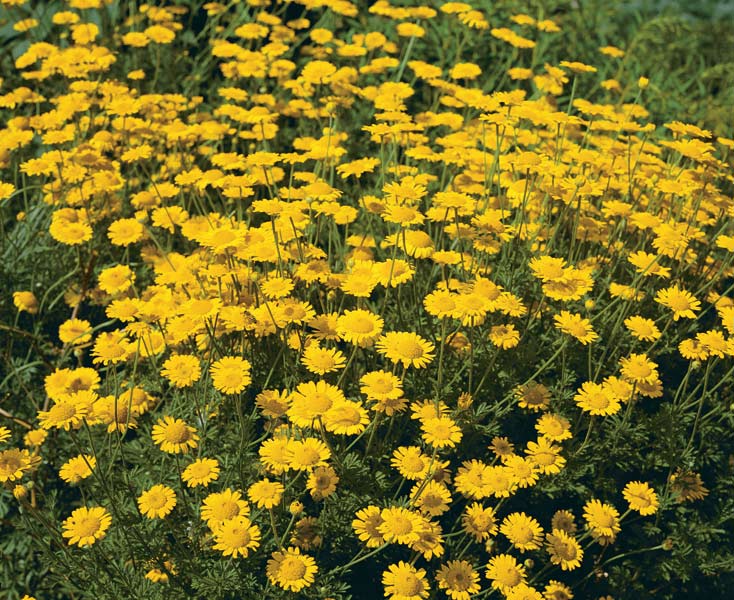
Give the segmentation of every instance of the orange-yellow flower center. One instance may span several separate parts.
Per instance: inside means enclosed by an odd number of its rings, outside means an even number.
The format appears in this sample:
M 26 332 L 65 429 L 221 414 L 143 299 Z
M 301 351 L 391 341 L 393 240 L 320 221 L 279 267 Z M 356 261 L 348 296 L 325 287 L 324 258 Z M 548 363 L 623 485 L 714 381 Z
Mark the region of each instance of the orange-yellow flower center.
M 412 573 L 401 573 L 395 578 L 393 586 L 398 595 L 407 596 L 409 597 L 418 595 L 423 589 L 423 585 L 420 579 Z
M 170 424 L 169 424 L 166 430 L 166 438 L 170 443 L 181 444 L 189 440 L 191 435 L 189 430 L 185 423 L 181 422 L 175 422 Z
M 301 579 L 306 573 L 307 569 L 305 563 L 300 559 L 296 557 L 286 557 L 282 562 L 279 569 L 279 574 L 281 578 L 287 581 L 295 581 Z
M 80 537 L 86 537 L 93 536 L 99 529 L 101 524 L 99 519 L 95 516 L 89 515 L 78 520 L 76 524 L 75 531 Z

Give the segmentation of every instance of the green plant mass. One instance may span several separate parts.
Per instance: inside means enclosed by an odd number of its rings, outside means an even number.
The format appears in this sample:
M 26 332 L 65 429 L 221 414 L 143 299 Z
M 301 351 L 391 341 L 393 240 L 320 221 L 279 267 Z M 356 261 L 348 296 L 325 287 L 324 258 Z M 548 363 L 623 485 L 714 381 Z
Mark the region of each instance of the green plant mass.
M 0 0 L 0 595 L 9 600 L 296 600 L 617 600 L 727 598 L 734 582 L 734 11 L 729 2 L 558 0 L 429 0 L 168 0 L 157 2 L 98 0 Z

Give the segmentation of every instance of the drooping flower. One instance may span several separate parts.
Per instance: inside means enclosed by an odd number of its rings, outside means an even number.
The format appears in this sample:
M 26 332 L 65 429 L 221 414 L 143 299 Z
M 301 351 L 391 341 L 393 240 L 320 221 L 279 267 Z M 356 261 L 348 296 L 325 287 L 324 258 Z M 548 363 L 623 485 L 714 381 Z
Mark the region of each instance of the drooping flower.
M 647 516 L 657 512 L 659 505 L 659 500 L 657 495 L 653 489 L 645 482 L 634 481 L 627 484 L 624 488 L 622 493 L 625 499 L 629 503 L 630 509 L 637 511 L 640 515 Z

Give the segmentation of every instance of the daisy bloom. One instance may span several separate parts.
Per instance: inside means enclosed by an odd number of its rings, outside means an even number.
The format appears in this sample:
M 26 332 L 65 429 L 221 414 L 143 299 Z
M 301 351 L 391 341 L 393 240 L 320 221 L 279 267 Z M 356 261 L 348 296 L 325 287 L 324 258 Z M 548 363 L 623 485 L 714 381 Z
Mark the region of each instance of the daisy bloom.
M 509 458 L 515 454 L 514 444 L 506 437 L 500 436 L 495 436 L 488 447 L 498 458 L 504 462 Z
M 256 404 L 263 416 L 275 419 L 283 416 L 289 408 L 289 395 L 286 391 L 270 390 L 264 390 L 257 395 L 255 399 Z
M 143 224 L 132 218 L 118 219 L 109 226 L 107 235 L 113 245 L 126 246 L 139 241 L 143 238 L 144 232 Z
M 304 470 L 309 471 L 318 466 L 326 466 L 328 461 L 331 457 L 331 452 L 324 442 L 315 438 L 305 438 L 305 439 L 294 441 L 290 444 L 290 467 L 295 470 Z
M 718 330 L 708 330 L 710 331 L 700 332 L 696 335 L 697 340 L 708 353 L 711 356 L 715 356 L 719 358 L 724 358 L 726 354 L 731 355 L 732 351 L 731 343 L 727 340 L 722 332 Z
M 594 341 L 599 337 L 593 329 L 589 320 L 581 317 L 581 316 L 564 310 L 559 314 L 554 316 L 555 325 L 557 329 L 575 338 L 584 345 Z
M 103 332 L 98 335 L 94 343 L 92 352 L 94 365 L 101 363 L 105 365 L 114 364 L 126 360 L 130 353 L 129 342 L 122 331 L 117 330 L 113 332 Z
M 462 517 L 462 524 L 464 531 L 472 535 L 477 542 L 485 541 L 497 533 L 498 527 L 495 512 L 491 507 L 485 507 L 478 503 L 474 502 L 466 508 Z
M 565 259 L 548 256 L 534 257 L 528 264 L 534 276 L 544 282 L 559 280 L 563 278 L 565 274 L 565 270 L 567 266 Z
M 194 427 L 187 425 L 185 421 L 168 416 L 160 418 L 152 429 L 152 438 L 155 443 L 160 446 L 162 451 L 175 454 L 186 453 L 191 449 L 197 447 L 199 438 Z
M 135 273 L 126 265 L 119 265 L 102 270 L 100 274 L 98 280 L 99 289 L 109 294 L 115 294 L 123 292 L 130 288 L 135 281 Z
M 654 342 L 662 335 L 660 331 L 653 320 L 641 317 L 642 316 L 632 316 L 624 320 L 624 323 L 627 328 L 634 337 L 642 341 Z
M 296 521 L 291 536 L 291 544 L 305 550 L 321 547 L 323 539 L 319 532 L 318 519 L 315 517 L 303 517 Z M 291 514 L 299 514 L 299 512 L 293 513 L 291 510 Z
M 418 569 L 403 561 L 398 562 L 400 563 L 390 565 L 388 569 L 383 573 L 382 580 L 385 590 L 385 596 L 392 600 L 420 600 L 428 597 L 429 591 L 429 586 L 425 578 L 426 571 L 422 569 Z
M 138 505 L 141 513 L 150 519 L 159 518 L 165 518 L 173 509 L 176 505 L 176 496 L 174 490 L 167 486 L 159 484 L 143 492 L 138 498 Z
M 59 474 L 62 479 L 68 483 L 75 484 L 92 475 L 92 471 L 96 465 L 96 460 L 94 456 L 81 454 L 72 458 L 62 465 Z
M 671 489 L 676 502 L 679 503 L 690 501 L 702 500 L 707 495 L 709 491 L 705 486 L 700 474 L 690 471 L 684 471 L 680 469 L 670 476 Z
M 270 299 L 276 299 L 288 296 L 294 287 L 294 283 L 290 278 L 273 277 L 268 280 L 261 283 L 260 287 L 263 293 Z
M 337 331 L 340 338 L 352 344 L 362 346 L 374 340 L 382 331 L 384 324 L 383 318 L 367 310 L 360 309 L 354 310 L 346 310 L 343 315 L 339 316 L 337 320 Z
M 594 499 L 587 502 L 584 507 L 584 517 L 590 530 L 597 536 L 615 536 L 621 529 L 619 522 L 619 512 L 611 505 L 603 503 L 598 500 Z
M 436 579 L 441 589 L 453 600 L 469 600 L 472 596 L 480 591 L 479 575 L 470 563 L 465 560 L 452 560 L 441 566 L 439 570 L 436 574 Z
M 335 403 L 325 414 L 323 418 L 324 426 L 327 431 L 342 435 L 355 435 L 360 433 L 365 430 L 369 420 L 368 414 L 360 402 L 349 401 Z
M 498 554 L 489 561 L 485 575 L 490 580 L 493 588 L 498 589 L 506 595 L 515 587 L 525 582 L 526 572 L 524 566 L 519 563 L 513 556 L 506 554 Z
M 544 385 L 535 382 L 531 382 L 527 384 L 519 386 L 514 390 L 514 394 L 518 401 L 518 404 L 521 408 L 535 412 L 546 410 L 550 402 L 550 390 Z
M 410 546 L 411 550 L 422 554 L 424 559 L 429 560 L 435 557 L 439 557 L 443 555 L 445 551 L 443 540 L 442 530 L 439 524 L 431 521 L 426 521 L 424 526 L 420 531 L 418 541 L 414 543 Z
M 621 373 L 625 379 L 634 383 L 653 383 L 658 380 L 657 364 L 650 360 L 646 354 L 633 354 L 628 357 L 624 357 L 620 359 Z
M 451 494 L 448 488 L 444 484 L 433 480 L 424 485 L 422 482 L 417 482 L 410 491 L 410 496 L 414 504 L 421 512 L 430 516 L 439 516 L 448 510 L 451 502 Z
M 534 550 L 540 548 L 543 537 L 543 531 L 538 522 L 533 518 L 523 512 L 519 513 L 512 513 L 505 517 L 500 528 L 501 533 L 506 536 L 516 549 L 518 549 L 521 553 L 527 550 Z
M 535 427 L 539 434 L 547 438 L 552 441 L 562 441 L 566 439 L 570 439 L 572 436 L 570 429 L 570 422 L 562 416 L 545 412 L 536 422 Z
M 377 401 L 396 400 L 403 396 L 402 384 L 399 378 L 388 371 L 380 370 L 366 373 L 360 378 L 360 391 L 367 396 L 368 399 Z
M 640 515 L 647 516 L 657 512 L 659 505 L 658 497 L 654 490 L 646 483 L 634 481 L 627 484 L 622 492 L 625 499 L 629 503 L 630 509 L 637 511 Z
M 701 361 L 705 360 L 710 356 L 708 351 L 699 340 L 692 338 L 683 340 L 679 343 L 678 348 L 680 353 L 684 359 Z
M 701 304 L 693 295 L 675 285 L 658 291 L 654 300 L 673 311 L 673 320 L 677 321 L 681 318 L 696 318 L 696 312 L 700 310 Z
M 190 487 L 195 487 L 199 486 L 206 487 L 213 481 L 218 479 L 220 471 L 219 463 L 216 459 L 204 458 L 199 458 L 185 468 L 181 476 L 183 481 Z
M 322 375 L 340 370 L 346 365 L 346 357 L 342 352 L 336 349 L 323 348 L 316 344 L 310 344 L 304 351 L 301 360 L 303 364 L 310 372 L 318 375 Z
M 445 318 L 452 317 L 457 310 L 456 295 L 447 290 L 439 289 L 429 294 L 424 298 L 423 303 L 425 308 L 428 313 L 438 318 Z
M 553 530 L 559 529 L 569 534 L 574 534 L 577 530 L 574 514 L 567 510 L 559 510 L 554 513 L 551 522 L 551 526 Z
M 11 482 L 21 479 L 24 473 L 30 470 L 34 464 L 33 459 L 28 450 L 15 448 L 11 448 L 6 450 L 0 451 L 0 483 Z
M 208 495 L 204 500 L 201 507 L 201 519 L 207 522 L 207 526 L 214 531 L 222 523 L 239 516 L 248 516 L 251 512 L 248 504 L 242 497 L 241 492 L 228 488 L 220 492 L 215 492 Z
M 30 291 L 17 291 L 13 293 L 13 303 L 18 311 L 24 311 L 30 314 L 37 314 L 39 309 L 39 304 L 35 295 Z
M 237 516 L 224 522 L 219 526 L 214 533 L 214 544 L 213 549 L 221 551 L 224 556 L 231 556 L 232 558 L 243 557 L 247 557 L 250 551 L 258 548 L 260 544 L 261 534 L 260 529 L 250 521 L 247 517 L 241 516 Z
M 287 412 L 289 419 L 299 427 L 311 427 L 315 419 L 322 416 L 337 403 L 347 402 L 343 392 L 337 387 L 322 381 L 316 382 L 307 382 L 299 384 L 290 397 L 291 405 Z
M 389 507 L 381 511 L 382 522 L 379 526 L 378 529 L 387 542 L 410 545 L 418 541 L 420 532 L 425 527 L 425 521 L 423 517 L 416 513 L 405 508 L 399 507 Z
M 302 554 L 298 547 L 290 547 L 281 551 L 275 551 L 267 562 L 266 573 L 271 583 L 289 591 L 298 592 L 313 583 L 318 569 L 314 559 L 308 555 Z
M 509 457 L 504 461 L 505 465 L 510 472 L 513 481 L 518 487 L 523 488 L 529 487 L 536 484 L 539 478 L 540 470 L 534 462 L 528 458 L 515 455 Z
M 201 368 L 199 360 L 196 356 L 190 355 L 173 355 L 164 362 L 161 375 L 167 379 L 176 387 L 181 388 L 189 386 L 200 379 L 201 373 Z
M 549 600 L 571 600 L 574 596 L 571 588 L 565 584 L 556 580 L 549 580 L 543 591 L 543 598 Z
M 417 446 L 400 446 L 393 453 L 391 464 L 399 472 L 401 476 L 409 480 L 424 480 L 431 465 L 431 457 L 423 453 L 422 449 Z
M 621 407 L 619 398 L 612 394 L 606 386 L 591 382 L 584 382 L 575 395 L 574 400 L 579 407 L 584 411 L 592 415 L 607 416 L 617 413 Z
M 233 394 L 241 392 L 250 384 L 252 380 L 250 374 L 251 366 L 248 361 L 240 357 L 223 357 L 212 364 L 210 370 L 211 375 L 214 388 L 223 393 L 228 394 Z
M 435 417 L 426 419 L 421 422 L 422 438 L 426 443 L 436 448 L 453 447 L 461 441 L 463 435 L 461 430 L 451 418 L 447 417 Z
M 566 459 L 560 456 L 561 447 L 552 443 L 548 438 L 541 436 L 535 441 L 528 441 L 525 452 L 528 458 L 545 474 L 556 474 L 560 472 L 566 463 Z
M 374 506 L 369 506 L 356 512 L 356 517 L 352 522 L 352 527 L 361 541 L 364 542 L 367 548 L 377 548 L 385 543 L 384 535 L 380 532 L 379 527 L 384 522 L 381 515 L 381 508 Z
M 103 507 L 94 507 L 90 508 L 82 507 L 73 511 L 71 515 L 64 521 L 62 535 L 64 538 L 68 538 L 68 545 L 74 545 L 75 544 L 81 547 L 93 545 L 97 540 L 104 538 L 112 520 L 108 512 Z
M 283 494 L 285 490 L 284 486 L 280 483 L 271 481 L 266 478 L 251 485 L 248 489 L 248 496 L 252 502 L 256 504 L 259 508 L 263 508 L 270 509 L 280 503 Z
M 481 499 L 490 496 L 493 490 L 490 480 L 493 474 L 492 467 L 479 460 L 473 459 L 463 463 L 459 468 L 455 478 L 454 483 L 456 490 L 465 496 L 472 499 Z
M 322 466 L 314 469 L 310 474 L 306 483 L 306 487 L 314 500 L 319 501 L 333 494 L 340 479 L 337 475 L 335 470 L 330 466 Z
M 494 345 L 503 349 L 510 349 L 515 347 L 519 344 L 520 338 L 520 332 L 511 324 L 507 325 L 501 325 L 493 326 L 490 331 L 489 338 Z
M 38 416 L 41 427 L 45 429 L 58 428 L 68 431 L 72 428 L 78 428 L 83 420 L 89 412 L 90 408 L 90 404 L 86 402 L 76 402 L 76 394 L 72 394 L 57 402 L 47 411 L 39 411 Z
M 572 570 L 580 566 L 584 553 L 578 541 L 573 537 L 564 531 L 559 529 L 554 529 L 551 533 L 546 535 L 546 548 L 550 555 L 550 559 L 553 564 L 560 565 L 562 570 Z
M 420 336 L 411 332 L 389 332 L 379 338 L 376 343 L 376 347 L 379 353 L 384 355 L 393 362 L 397 363 L 401 362 L 405 368 L 412 366 L 416 368 L 421 368 L 427 366 L 432 360 L 434 356 L 433 352 L 435 348 L 433 344 L 424 339 Z
M 30 447 L 38 447 L 42 445 L 48 436 L 48 432 L 44 429 L 33 429 L 24 434 L 24 445 Z
M 60 325 L 58 334 L 61 342 L 65 344 L 70 344 L 77 346 L 85 343 L 91 340 L 92 334 L 91 322 L 80 319 L 69 319 Z

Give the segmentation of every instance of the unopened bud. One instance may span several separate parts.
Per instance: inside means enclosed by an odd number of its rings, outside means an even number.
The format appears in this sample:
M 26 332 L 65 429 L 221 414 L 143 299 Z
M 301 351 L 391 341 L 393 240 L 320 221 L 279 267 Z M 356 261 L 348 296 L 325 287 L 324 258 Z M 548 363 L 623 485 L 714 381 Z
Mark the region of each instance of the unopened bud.
M 294 516 L 296 516 L 302 513 L 304 509 L 304 504 L 299 501 L 294 501 L 290 503 L 289 508 L 289 512 Z

